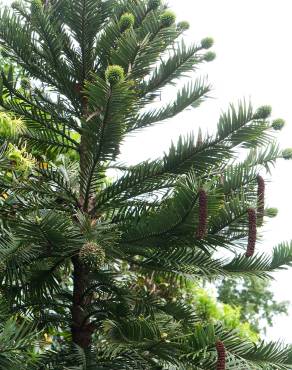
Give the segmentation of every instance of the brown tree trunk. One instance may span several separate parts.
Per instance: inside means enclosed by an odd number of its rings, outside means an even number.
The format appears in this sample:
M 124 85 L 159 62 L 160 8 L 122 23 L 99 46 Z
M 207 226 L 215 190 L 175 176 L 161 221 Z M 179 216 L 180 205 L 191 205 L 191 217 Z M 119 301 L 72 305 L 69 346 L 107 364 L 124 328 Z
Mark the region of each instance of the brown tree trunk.
M 88 280 L 89 270 L 80 260 L 79 256 L 77 255 L 72 257 L 73 271 L 73 299 L 71 312 L 72 318 L 72 322 L 71 333 L 73 342 L 85 350 L 90 346 L 93 332 L 95 331 L 95 326 L 87 317 L 86 310 L 90 304 L 92 299 L 91 295 L 84 295 L 88 287 Z M 83 173 L 86 163 L 84 157 L 86 150 L 84 147 L 84 138 L 81 134 L 80 151 L 80 172 Z M 83 194 L 84 191 L 82 182 L 80 185 L 80 207 L 83 211 L 88 213 L 87 207 L 84 203 Z M 82 95 L 82 109 L 84 118 L 88 115 L 87 98 Z M 81 91 L 85 85 L 82 83 L 80 90 Z
M 74 270 L 73 271 L 73 303 L 71 311 L 72 315 L 72 325 L 71 330 L 73 342 L 82 348 L 85 349 L 90 345 L 91 341 L 92 334 L 95 330 L 94 325 L 86 318 L 87 314 L 86 312 L 86 308 L 90 302 L 90 297 L 84 295 L 87 288 L 88 278 L 88 272 L 85 266 L 81 262 L 78 256 L 73 256 L 72 261 Z

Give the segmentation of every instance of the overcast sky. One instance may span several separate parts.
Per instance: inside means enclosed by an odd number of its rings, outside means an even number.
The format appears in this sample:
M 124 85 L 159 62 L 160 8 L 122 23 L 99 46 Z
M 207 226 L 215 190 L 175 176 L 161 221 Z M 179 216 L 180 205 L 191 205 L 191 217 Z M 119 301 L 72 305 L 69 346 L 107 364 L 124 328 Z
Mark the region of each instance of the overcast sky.
M 254 106 L 265 104 L 273 105 L 273 118 L 283 117 L 288 124 L 278 137 L 283 147 L 292 147 L 292 91 L 292 43 L 291 0 L 168 0 L 169 4 L 177 14 L 178 20 L 189 20 L 191 27 L 187 34 L 188 41 L 200 41 L 203 37 L 212 36 L 215 40 L 214 50 L 217 54 L 216 60 L 205 65 L 200 73 L 208 77 L 213 86 L 212 98 L 193 112 L 182 114 L 175 119 L 128 140 L 122 160 L 133 162 L 157 156 L 168 147 L 171 140 L 176 141 L 179 134 L 185 134 L 200 127 L 211 130 L 215 127 L 220 111 L 226 109 L 229 103 L 245 98 L 252 101 Z M 292 194 L 290 190 L 292 182 L 292 163 L 281 160 L 278 164 L 267 190 L 269 206 L 278 207 L 280 212 L 276 220 L 271 220 L 265 229 L 265 241 L 262 247 L 268 251 L 281 241 L 292 240 L 291 210 L 292 206 Z M 275 274 L 276 281 L 273 286 L 278 300 L 292 300 L 292 270 Z M 275 322 L 275 326 L 267 332 L 270 339 L 282 338 L 292 343 L 292 303 L 289 317 L 280 317 Z M 9 4 L 9 0 L 3 1 Z
M 254 107 L 265 104 L 273 105 L 273 118 L 283 117 L 287 122 L 286 128 L 279 134 L 279 140 L 283 148 L 292 147 L 292 43 L 291 0 L 168 0 L 169 5 L 175 10 L 179 20 L 189 20 L 191 27 L 187 34 L 188 41 L 200 41 L 203 37 L 210 36 L 215 39 L 214 50 L 218 56 L 214 62 L 206 64 L 201 71 L 202 75 L 207 75 L 213 86 L 212 98 L 194 111 L 183 114 L 164 124 L 128 140 L 123 159 L 132 162 L 158 156 L 162 151 L 168 147 L 171 140 L 176 141 L 179 134 L 185 134 L 200 127 L 211 130 L 215 127 L 221 110 L 225 110 L 229 103 L 245 98 L 252 101 Z M 264 231 L 264 241 L 260 248 L 270 251 L 272 247 L 283 241 L 292 240 L 292 194 L 291 190 L 292 178 L 292 162 L 281 160 L 277 165 L 267 189 L 268 205 L 279 208 L 279 216 L 274 220 L 270 220 Z M 292 304 L 289 317 L 277 317 L 273 328 L 268 331 L 268 339 L 284 339 L 292 344 Z M 278 300 L 292 300 L 292 270 L 275 274 L 274 292 Z

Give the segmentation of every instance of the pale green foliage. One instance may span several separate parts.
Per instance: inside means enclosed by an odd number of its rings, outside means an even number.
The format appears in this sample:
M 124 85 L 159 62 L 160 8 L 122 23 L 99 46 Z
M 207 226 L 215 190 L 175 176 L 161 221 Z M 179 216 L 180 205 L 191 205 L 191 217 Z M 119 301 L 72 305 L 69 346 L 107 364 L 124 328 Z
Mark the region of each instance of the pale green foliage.
M 9 143 L 7 150 L 5 154 L 7 158 L 10 162 L 12 167 L 17 171 L 23 172 L 25 173 L 31 170 L 35 167 L 35 160 L 31 154 L 27 152 L 25 147 L 19 148 L 11 143 Z
M 272 123 L 272 127 L 276 130 L 281 130 L 285 125 L 285 121 L 282 119 L 281 118 L 274 120 Z
M 170 10 L 165 10 L 161 15 L 160 19 L 162 27 L 169 27 L 173 24 L 175 23 L 176 17 L 176 16 L 174 12 Z
M 216 53 L 212 52 L 213 51 L 209 51 L 204 55 L 204 59 L 206 62 L 210 62 L 213 61 L 216 57 Z
M 265 210 L 265 215 L 266 213 L 267 217 L 273 218 L 277 216 L 278 214 L 278 209 L 276 208 L 269 208 Z
M 272 112 L 272 107 L 267 105 L 259 107 L 255 113 L 253 118 L 256 119 L 260 119 L 264 120 L 270 117 L 270 116 Z
M 231 330 L 236 330 L 239 336 L 239 337 L 250 340 L 253 342 L 257 342 L 259 338 L 258 334 L 252 329 L 250 324 L 246 321 L 242 321 L 241 316 L 241 306 L 233 306 L 230 304 L 224 304 L 219 301 L 215 298 L 215 292 L 211 292 L 207 289 L 202 288 L 194 285 L 192 289 L 188 289 L 188 295 L 191 302 L 194 306 L 195 311 L 197 315 L 201 318 L 201 320 L 215 324 L 221 323 L 224 328 Z
M 208 37 L 201 40 L 201 46 L 203 49 L 207 49 L 211 48 L 214 44 L 214 42 L 213 38 Z
M 26 131 L 26 127 L 22 119 L 20 118 L 14 118 L 8 115 L 7 113 L 1 112 L 0 115 L 0 133 L 1 137 L 6 137 L 10 138 L 12 137 L 16 137 L 20 134 L 22 134 Z
M 112 65 L 108 67 L 105 73 L 106 80 L 112 85 L 114 85 L 120 82 L 124 79 L 124 71 L 122 67 L 118 65 Z
M 190 25 L 188 21 L 182 21 L 177 24 L 177 28 L 181 31 L 185 31 L 189 29 L 190 27 Z
M 119 24 L 121 32 L 123 32 L 129 29 L 134 26 L 135 20 L 135 18 L 133 14 L 131 13 L 124 13 L 121 17 L 119 21 Z
M 289 160 L 292 159 L 292 148 L 288 148 L 284 150 L 283 149 L 282 156 L 285 160 Z

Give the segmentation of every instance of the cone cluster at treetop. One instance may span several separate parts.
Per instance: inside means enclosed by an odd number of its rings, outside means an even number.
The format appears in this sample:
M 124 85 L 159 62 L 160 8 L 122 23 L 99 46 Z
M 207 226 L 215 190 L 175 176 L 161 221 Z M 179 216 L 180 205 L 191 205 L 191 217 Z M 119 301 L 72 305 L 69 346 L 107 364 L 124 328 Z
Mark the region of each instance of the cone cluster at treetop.
M 292 149 L 280 150 L 275 136 L 284 125 L 284 120 L 277 118 L 270 119 L 271 109 L 268 105 L 255 109 L 245 101 L 231 107 L 219 117 L 216 133 L 205 136 L 195 124 L 195 132 L 184 138 L 180 137 L 164 156 L 129 166 L 119 163 L 120 146 L 126 138 L 160 123 L 167 130 L 168 121 L 188 108 L 195 109 L 209 97 L 210 85 L 205 79 L 192 77 L 200 64 L 214 60 L 213 39 L 206 37 L 201 42 L 185 43 L 184 32 L 189 32 L 189 22 L 177 18 L 164 2 L 157 0 L 34 0 L 16 2 L 0 11 L 0 33 L 2 60 L 0 87 L 0 106 L 1 229 L 0 248 L 1 308 L 0 369 L 142 369 L 221 369 L 292 369 L 291 347 L 275 343 L 253 343 L 226 329 L 223 324 L 202 322 L 191 304 L 182 299 L 174 300 L 156 288 L 160 281 L 180 289 L 191 281 L 211 281 L 228 276 L 268 278 L 273 271 L 289 267 L 292 262 L 292 244 L 284 243 L 265 253 L 257 253 L 257 242 L 261 234 L 261 227 L 276 210 L 265 207 L 265 179 L 277 160 L 292 159 Z M 181 79 L 186 82 L 172 101 L 158 104 L 161 92 Z M 114 170 L 115 178 L 108 178 L 108 170 Z

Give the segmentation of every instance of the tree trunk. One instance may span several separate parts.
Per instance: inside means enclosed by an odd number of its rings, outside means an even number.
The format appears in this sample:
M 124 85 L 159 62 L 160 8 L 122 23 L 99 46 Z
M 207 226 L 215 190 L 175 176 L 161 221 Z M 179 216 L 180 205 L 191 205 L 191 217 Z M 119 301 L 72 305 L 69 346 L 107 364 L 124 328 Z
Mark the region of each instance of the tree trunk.
M 84 265 L 81 262 L 78 256 L 73 256 L 72 261 L 74 270 L 73 271 L 73 303 L 71 312 L 72 314 L 72 325 L 71 329 L 73 342 L 82 348 L 85 349 L 90 345 L 91 341 L 92 334 L 95 330 L 94 325 L 86 318 L 87 314 L 86 312 L 86 308 L 90 302 L 90 297 L 84 295 L 87 288 L 88 276 L 88 271 Z
M 95 325 L 88 320 L 86 309 L 90 304 L 92 299 L 90 295 L 84 295 L 88 287 L 88 280 L 89 270 L 80 260 L 79 256 L 77 255 L 72 257 L 73 271 L 73 300 L 71 312 L 72 316 L 72 325 L 71 330 L 73 342 L 82 348 L 85 349 L 89 347 L 91 343 L 92 335 L 95 329 Z M 86 148 L 84 146 L 84 138 L 81 134 L 80 151 L 80 172 L 83 173 L 86 163 L 84 160 L 84 156 L 86 152 Z M 83 199 L 84 191 L 82 181 L 80 182 L 80 208 L 82 208 L 84 212 L 88 212 L 87 205 L 84 204 L 85 199 Z M 88 115 L 87 98 L 82 96 L 82 110 L 84 118 Z M 83 88 L 84 84 L 83 82 L 80 92 Z

